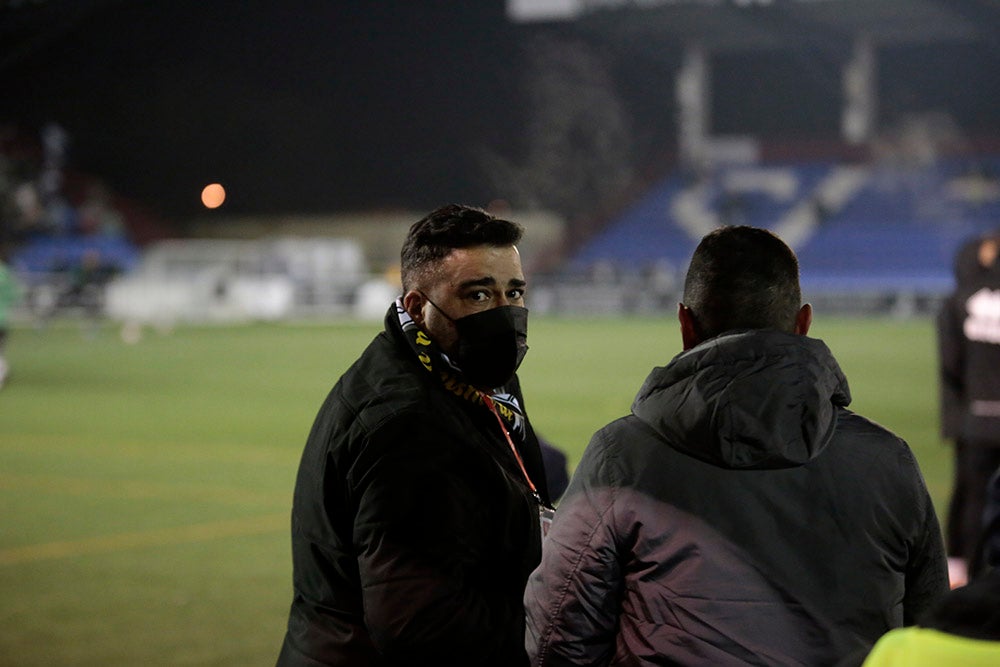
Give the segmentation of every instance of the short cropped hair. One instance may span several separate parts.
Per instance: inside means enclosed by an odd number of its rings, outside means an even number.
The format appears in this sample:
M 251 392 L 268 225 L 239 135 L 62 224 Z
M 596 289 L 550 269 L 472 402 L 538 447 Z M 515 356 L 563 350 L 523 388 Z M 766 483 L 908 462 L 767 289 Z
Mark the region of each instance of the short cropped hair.
M 455 249 L 483 245 L 500 247 L 516 245 L 523 235 L 523 229 L 519 224 L 496 217 L 479 208 L 453 204 L 449 204 L 433 211 L 412 225 L 401 249 L 401 281 L 404 292 L 414 288 L 440 261 Z
M 717 229 L 705 236 L 695 250 L 686 275 L 683 298 L 684 304 L 692 312 L 699 337 L 706 339 L 736 329 L 773 329 L 793 333 L 801 303 L 798 261 L 793 251 L 779 238 L 768 230 L 744 226 L 725 226 Z

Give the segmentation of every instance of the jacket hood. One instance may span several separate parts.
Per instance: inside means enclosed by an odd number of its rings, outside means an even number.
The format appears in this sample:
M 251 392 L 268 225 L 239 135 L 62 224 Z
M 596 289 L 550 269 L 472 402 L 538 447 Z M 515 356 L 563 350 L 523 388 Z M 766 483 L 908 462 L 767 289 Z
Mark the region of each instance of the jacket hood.
M 727 468 L 758 469 L 800 466 L 821 453 L 834 433 L 838 407 L 851 403 L 847 380 L 827 346 L 821 340 L 770 330 L 754 330 L 728 333 L 712 339 L 676 356 L 667 366 L 653 369 L 633 402 L 632 413 L 656 431 L 672 447 L 696 458 Z

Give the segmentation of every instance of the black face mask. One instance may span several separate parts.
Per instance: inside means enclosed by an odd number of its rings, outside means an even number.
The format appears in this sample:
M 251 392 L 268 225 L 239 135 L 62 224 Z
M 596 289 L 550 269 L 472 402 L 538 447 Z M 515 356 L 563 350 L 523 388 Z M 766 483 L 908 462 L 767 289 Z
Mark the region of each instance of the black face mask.
M 494 388 L 502 386 L 513 377 L 527 351 L 527 309 L 519 306 L 501 306 L 456 319 L 452 318 L 428 298 L 430 303 L 455 325 L 458 336 L 455 362 L 469 383 L 480 388 Z

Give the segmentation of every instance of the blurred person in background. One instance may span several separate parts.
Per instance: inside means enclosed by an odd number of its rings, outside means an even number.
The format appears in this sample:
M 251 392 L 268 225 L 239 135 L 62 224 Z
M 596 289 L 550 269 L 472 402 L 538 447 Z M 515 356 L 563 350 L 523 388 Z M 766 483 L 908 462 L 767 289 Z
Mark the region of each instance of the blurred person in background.
M 1000 467 L 994 473 L 989 482 L 983 517 L 983 534 L 980 547 L 976 555 L 978 559 L 972 573 L 977 577 L 985 573 L 1000 572 Z M 1000 614 L 1000 605 L 997 606 L 998 612 Z
M 982 535 L 977 541 L 978 547 L 971 561 L 979 565 L 970 568 L 971 581 L 950 591 L 920 619 L 917 626 L 893 630 L 879 640 L 864 663 L 864 667 L 938 667 L 942 665 L 959 665 L 963 667 L 994 667 L 1000 664 L 1000 468 L 990 478 L 982 521 Z
M 567 456 L 564 452 L 542 436 L 538 436 L 546 477 L 549 494 L 553 503 L 557 502 L 567 488 L 569 481 L 569 472 Z
M 20 297 L 21 290 L 15 276 L 6 263 L 6 251 L 0 247 L 0 389 L 5 385 L 9 374 L 9 366 L 6 355 L 6 348 L 9 331 L 10 312 Z
M 848 410 L 850 394 L 847 380 L 824 342 L 808 336 L 812 307 L 801 303 L 797 257 L 785 243 L 766 230 L 742 226 L 719 228 L 702 239 L 691 260 L 678 313 L 684 352 L 650 373 L 632 405 L 632 412 L 595 433 L 574 473 L 543 545 L 543 560 L 529 580 L 525 596 L 528 651 L 534 665 L 858 665 L 884 632 L 913 622 L 948 590 L 945 557 L 938 520 L 916 459 L 907 444 L 890 431 Z
M 518 667 L 525 664 L 523 592 L 526 579 L 541 557 L 541 514 L 551 509 L 538 440 L 526 415 L 516 371 L 526 351 L 525 282 L 517 247 L 522 227 L 472 207 L 449 205 L 432 212 L 412 226 L 401 250 L 402 295 L 388 308 L 384 329 L 338 381 L 318 413 L 302 457 L 294 493 L 292 535 L 294 597 L 278 665 L 410 665 Z
M 942 305 L 937 318 L 939 357 L 941 435 L 954 443 L 954 478 L 946 525 L 946 542 L 953 587 L 964 584 L 968 578 L 968 567 L 981 533 L 981 522 L 989 478 L 1000 465 L 1000 258 L 1000 230 L 992 234 L 971 240 L 962 246 L 956 255 L 955 264 L 956 287 Z
M 995 667 L 1000 664 L 1000 570 L 953 589 L 945 596 L 920 620 L 919 625 L 894 630 L 881 637 L 863 664 L 867 667 L 939 667 L 946 666 L 975 667 Z

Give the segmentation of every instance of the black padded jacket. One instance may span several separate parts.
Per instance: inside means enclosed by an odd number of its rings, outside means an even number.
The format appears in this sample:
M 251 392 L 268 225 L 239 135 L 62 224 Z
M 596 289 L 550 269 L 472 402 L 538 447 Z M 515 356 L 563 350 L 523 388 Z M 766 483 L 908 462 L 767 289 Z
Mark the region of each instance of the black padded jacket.
M 517 666 L 526 664 L 522 595 L 527 576 L 539 561 L 541 540 L 537 506 L 494 415 L 480 403 L 468 401 L 466 385 L 443 385 L 438 376 L 422 367 L 401 332 L 394 308 L 390 308 L 385 328 L 333 388 L 317 416 L 303 453 L 295 489 L 292 517 L 294 599 L 278 665 L 365 665 Z M 525 418 L 522 456 L 530 476 L 545 494 L 541 456 L 536 438 Z M 520 396 L 516 377 L 506 389 Z

